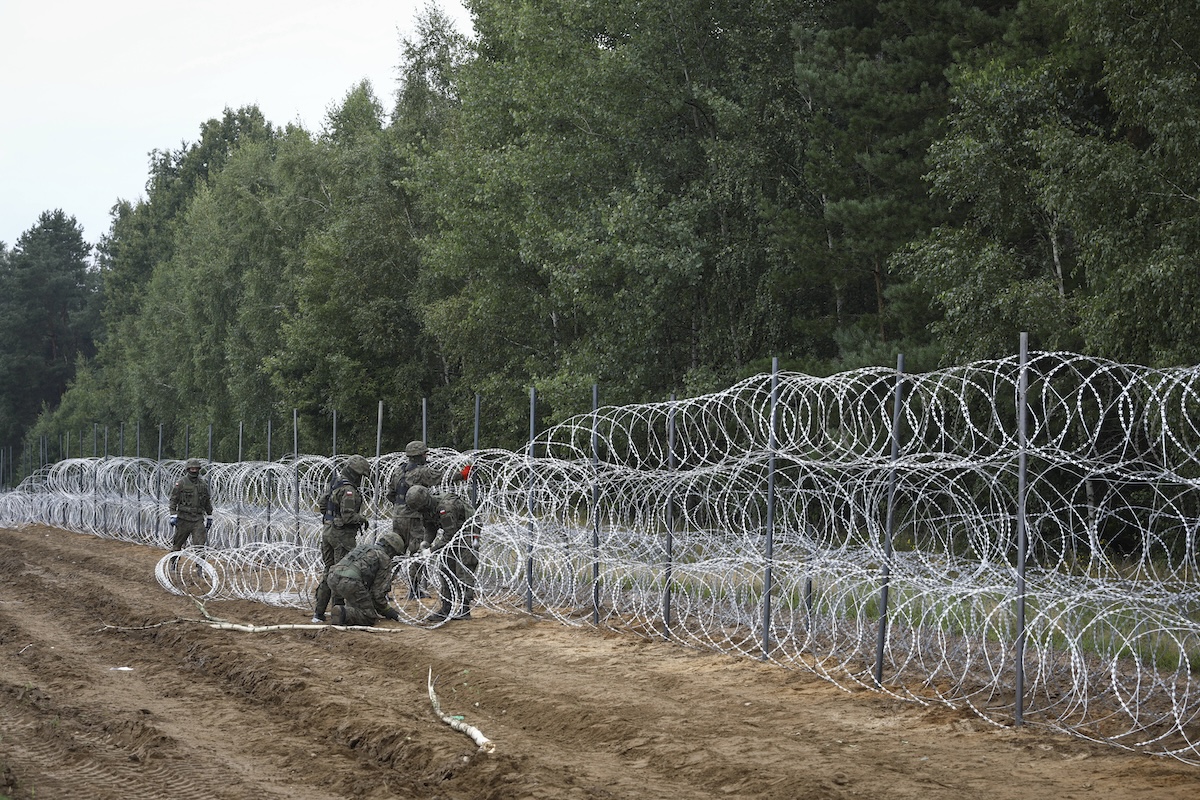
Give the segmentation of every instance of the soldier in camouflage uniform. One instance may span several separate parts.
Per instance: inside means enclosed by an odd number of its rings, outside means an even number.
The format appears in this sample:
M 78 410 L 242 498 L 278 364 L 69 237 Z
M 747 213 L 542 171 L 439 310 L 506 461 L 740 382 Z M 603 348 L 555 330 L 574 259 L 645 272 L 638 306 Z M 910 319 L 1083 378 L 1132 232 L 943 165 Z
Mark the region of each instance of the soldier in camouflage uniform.
M 446 482 L 460 482 L 469 480 L 473 466 L 469 463 L 458 469 L 451 472 L 445 472 L 428 464 L 427 460 L 429 451 L 427 446 L 423 441 L 415 440 L 408 443 L 404 449 L 408 460 L 391 476 L 387 499 L 394 504 L 395 510 L 404 504 L 407 491 L 410 487 L 418 485 L 432 489 Z
M 341 478 L 333 484 L 323 500 L 324 522 L 320 545 L 323 568 L 322 579 L 317 591 L 315 612 L 312 619 L 314 623 L 324 622 L 326 609 L 332 599 L 334 605 L 340 605 L 341 596 L 333 593 L 327 580 L 330 570 L 344 558 L 356 546 L 358 532 L 369 523 L 364 514 L 365 502 L 360 487 L 362 480 L 370 471 L 370 464 L 362 455 L 352 455 L 346 461 L 341 471 Z
M 371 626 L 381 617 L 399 621 L 399 613 L 389 605 L 387 597 L 391 587 L 393 558 L 403 553 L 404 545 L 397 534 L 389 532 L 382 534 L 378 543 L 365 543 L 357 546 L 329 570 L 327 579 L 333 593 L 345 599 L 343 603 L 333 605 L 332 623 L 336 625 Z
M 436 506 L 431 490 L 440 485 L 446 477 L 444 473 L 428 464 L 428 447 L 423 441 L 415 440 L 408 443 L 405 448 L 407 462 L 391 476 L 387 497 L 393 504 L 393 531 L 400 535 L 406 543 L 406 551 L 409 556 L 418 554 L 423 542 L 427 548 L 437 531 Z M 422 585 L 424 578 L 422 565 L 413 563 L 409 575 L 409 598 L 422 599 L 429 597 Z M 470 477 L 471 465 L 467 465 L 449 474 L 451 481 L 465 481 Z M 412 490 L 419 487 L 427 491 L 414 494 Z
M 475 508 L 465 497 L 452 493 L 445 493 L 438 498 L 438 532 L 431 545 L 431 551 L 441 553 L 443 560 L 443 589 L 440 608 L 429 617 L 430 621 L 439 622 L 449 619 L 462 620 L 471 618 L 470 610 L 475 598 L 476 572 L 478 565 L 478 550 L 481 527 L 475 516 Z
M 423 441 L 413 441 L 406 444 L 405 451 L 408 460 L 391 476 L 387 498 L 393 505 L 395 510 L 401 510 L 405 502 L 407 492 L 410 487 L 419 485 L 431 488 L 440 483 L 442 475 L 427 463 L 428 448 Z
M 408 489 L 403 504 L 394 511 L 393 530 L 404 542 L 405 552 L 408 556 L 415 556 L 423 547 L 429 547 L 437 532 L 437 504 L 430 490 L 425 485 L 414 485 Z M 426 599 L 428 595 L 423 588 L 424 578 L 424 565 L 414 560 L 409 569 L 408 576 L 408 595 L 410 599 Z
M 185 473 L 174 485 L 169 495 L 169 523 L 174 530 L 172 545 L 172 551 L 180 551 L 186 546 L 190 538 L 192 545 L 205 546 L 207 542 L 207 531 L 211 525 L 211 517 L 213 510 L 210 489 L 206 480 L 200 475 L 201 463 L 199 459 L 189 458 L 185 466 Z

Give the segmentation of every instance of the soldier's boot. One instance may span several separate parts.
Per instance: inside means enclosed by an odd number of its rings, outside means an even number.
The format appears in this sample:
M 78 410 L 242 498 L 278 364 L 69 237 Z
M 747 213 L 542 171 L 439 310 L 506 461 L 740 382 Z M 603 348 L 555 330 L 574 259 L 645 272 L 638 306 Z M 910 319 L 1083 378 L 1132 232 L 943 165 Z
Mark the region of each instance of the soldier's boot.
M 451 607 L 449 601 L 443 600 L 439 609 L 431 614 L 427 618 L 428 621 L 435 622 L 442 622 L 448 619 L 451 614 Z

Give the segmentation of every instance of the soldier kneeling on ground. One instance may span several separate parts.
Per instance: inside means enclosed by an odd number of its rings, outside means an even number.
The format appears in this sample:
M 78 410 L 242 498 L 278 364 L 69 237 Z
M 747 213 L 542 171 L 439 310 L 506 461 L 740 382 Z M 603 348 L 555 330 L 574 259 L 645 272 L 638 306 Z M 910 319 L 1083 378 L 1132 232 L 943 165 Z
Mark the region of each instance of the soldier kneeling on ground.
M 329 571 L 327 579 L 332 596 L 344 598 L 344 605 L 334 605 L 332 612 L 332 623 L 336 625 L 372 626 L 382 617 L 399 622 L 399 613 L 389 605 L 388 599 L 392 578 L 392 558 L 404 554 L 405 546 L 400 536 L 390 531 L 382 534 L 378 543 L 363 543 L 353 549 Z

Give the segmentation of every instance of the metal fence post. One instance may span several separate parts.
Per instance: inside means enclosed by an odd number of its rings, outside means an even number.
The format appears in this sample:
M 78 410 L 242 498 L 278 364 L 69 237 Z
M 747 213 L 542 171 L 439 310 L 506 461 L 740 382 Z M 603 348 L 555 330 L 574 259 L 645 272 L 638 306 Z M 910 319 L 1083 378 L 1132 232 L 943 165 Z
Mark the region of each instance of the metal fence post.
M 1027 540 L 1026 517 L 1027 466 L 1028 333 L 1023 331 L 1020 336 L 1020 374 L 1017 404 L 1018 442 L 1018 487 L 1016 524 L 1018 539 L 1016 588 L 1017 596 L 1017 634 L 1015 646 L 1015 698 L 1014 719 L 1017 726 L 1023 725 L 1024 688 L 1024 656 L 1026 637 L 1025 619 L 1026 603 L 1026 554 Z
M 771 407 L 769 417 L 768 446 L 769 451 L 767 497 L 767 528 L 766 532 L 761 641 L 761 657 L 765 660 L 769 658 L 771 646 L 770 631 L 771 607 L 771 596 L 773 588 L 773 574 L 775 511 L 775 480 L 777 440 L 776 431 L 778 410 L 779 360 L 777 356 L 772 359 Z
M 899 457 L 900 420 L 903 396 L 904 355 L 899 353 L 897 360 L 892 426 L 890 461 L 891 461 L 886 517 L 883 565 L 881 571 L 881 583 L 879 601 L 879 619 L 874 676 L 877 685 L 882 685 L 883 660 L 887 641 L 890 576 L 893 554 L 894 532 L 894 514 L 897 479 L 897 464 Z
M 599 626 L 600 582 L 599 546 L 600 528 L 599 485 L 599 473 L 598 394 L 598 384 L 592 384 L 592 434 L 591 438 L 592 448 L 593 481 L 592 486 L 592 515 L 593 519 L 592 542 L 593 557 L 592 566 L 592 615 L 593 625 Z
M 534 471 L 533 467 L 536 425 L 536 387 L 530 387 L 530 418 L 528 452 L 529 484 L 527 504 L 530 518 L 529 525 L 529 539 L 527 543 L 526 566 L 526 613 L 532 613 L 533 603 L 533 541 L 535 529 L 534 516 L 534 499 L 533 495 L 534 481 Z

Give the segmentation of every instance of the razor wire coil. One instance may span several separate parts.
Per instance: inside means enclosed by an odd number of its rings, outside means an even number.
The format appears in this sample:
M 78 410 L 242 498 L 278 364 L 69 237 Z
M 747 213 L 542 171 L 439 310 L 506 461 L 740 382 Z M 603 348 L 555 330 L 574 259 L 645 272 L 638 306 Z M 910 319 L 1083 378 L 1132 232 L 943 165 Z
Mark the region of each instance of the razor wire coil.
M 671 638 L 683 644 L 808 670 L 846 689 L 868 688 L 907 701 L 967 708 L 997 726 L 1013 721 L 1017 640 L 1022 636 L 1026 718 L 1081 737 L 1200 764 L 1200 585 L 1196 547 L 1200 524 L 1200 369 L 1148 369 L 1064 353 L 1035 353 L 1025 366 L 1025 438 L 1019 435 L 1021 364 L 1010 358 L 908 376 L 876 367 L 820 378 L 793 373 L 755 376 L 717 393 L 669 402 L 602 408 L 563 421 L 536 436 L 527 452 L 434 450 L 429 462 L 450 472 L 471 461 L 483 527 L 475 602 L 498 611 L 528 611 L 574 626 L 591 625 Z M 331 458 L 307 456 L 268 462 L 207 465 L 216 511 L 207 549 L 186 551 L 173 572 L 165 556 L 156 578 L 172 592 L 310 608 L 321 569 L 316 547 L 322 526 L 314 502 L 339 464 Z M 183 462 L 109 458 L 65 460 L 46 467 L 0 499 L 0 517 L 169 547 L 165 497 Z M 382 490 L 405 456 L 396 452 L 374 459 L 364 488 L 373 537 L 391 526 Z M 396 576 L 419 563 L 456 607 L 462 605 L 439 554 L 396 559 Z M 1025 536 L 1025 595 L 1016 597 L 1021 522 Z M 422 625 L 426 606 L 399 602 L 403 621 Z M 898 426 L 892 409 L 899 384 Z

